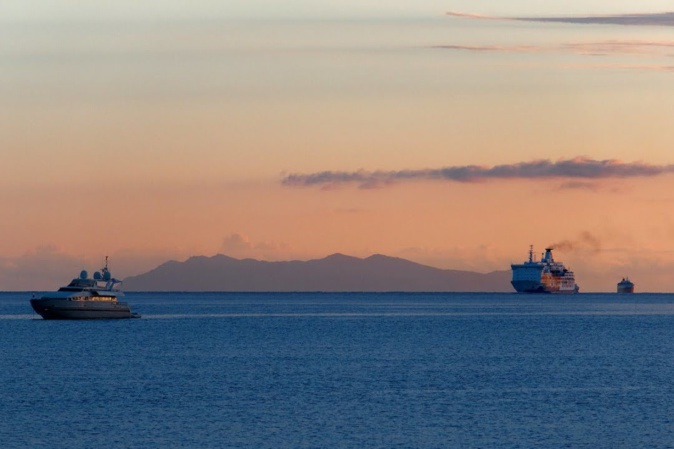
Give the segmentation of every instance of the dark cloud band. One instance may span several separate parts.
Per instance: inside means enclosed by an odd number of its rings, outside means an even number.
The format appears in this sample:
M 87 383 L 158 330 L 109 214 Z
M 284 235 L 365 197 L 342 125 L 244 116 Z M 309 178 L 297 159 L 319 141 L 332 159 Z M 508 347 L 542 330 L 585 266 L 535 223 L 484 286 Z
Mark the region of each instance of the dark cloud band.
M 291 174 L 282 179 L 282 184 L 288 186 L 306 187 L 315 186 L 329 187 L 347 184 L 356 184 L 362 188 L 372 188 L 400 182 L 437 180 L 459 182 L 477 182 L 498 179 L 502 180 L 513 179 L 558 179 L 591 180 L 611 178 L 651 177 L 674 172 L 674 165 L 656 165 L 639 162 L 628 163 L 616 160 L 595 160 L 587 158 L 575 158 L 573 159 L 556 161 L 542 160 L 512 164 L 497 165 L 492 167 L 475 165 L 461 166 L 453 166 L 435 169 L 386 171 L 367 171 L 363 170 L 351 172 L 339 171 L 328 171 L 306 174 Z
M 490 16 L 454 11 L 450 11 L 445 14 L 454 17 L 472 19 L 507 20 L 561 23 L 584 24 L 628 25 L 637 26 L 674 26 L 674 12 L 668 12 L 640 14 L 607 15 L 599 16 L 565 16 L 543 17 L 502 17 Z
M 514 19 L 524 21 L 547 22 L 565 23 L 582 24 L 596 24 L 619 25 L 646 26 L 674 26 L 674 12 L 662 12 L 664 13 L 641 14 L 608 15 L 602 16 L 588 16 L 576 17 L 572 16 L 566 17 L 520 17 Z

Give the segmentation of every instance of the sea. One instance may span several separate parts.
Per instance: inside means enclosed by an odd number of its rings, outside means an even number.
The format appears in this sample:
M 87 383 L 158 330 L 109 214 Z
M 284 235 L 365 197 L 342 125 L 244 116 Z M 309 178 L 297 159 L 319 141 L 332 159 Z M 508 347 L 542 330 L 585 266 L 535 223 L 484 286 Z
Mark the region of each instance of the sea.
M 0 293 L 0 447 L 45 449 L 140 448 L 666 448 L 674 448 L 674 294 L 582 294 L 570 296 L 501 294 L 404 293 L 128 293 L 126 300 L 141 319 L 92 321 L 44 321 L 31 311 L 28 293 Z

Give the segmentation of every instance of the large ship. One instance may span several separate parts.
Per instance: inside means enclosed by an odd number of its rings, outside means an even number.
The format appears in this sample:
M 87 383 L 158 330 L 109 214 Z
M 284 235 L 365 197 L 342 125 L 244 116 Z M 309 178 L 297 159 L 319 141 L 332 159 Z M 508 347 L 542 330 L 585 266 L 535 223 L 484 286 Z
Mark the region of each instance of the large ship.
M 546 248 L 544 255 L 540 261 L 535 260 L 534 255 L 533 246 L 530 247 L 528 260 L 521 264 L 512 264 L 512 284 L 516 291 L 522 293 L 564 293 L 571 294 L 579 292 L 579 288 L 575 281 L 574 273 L 566 268 L 561 262 L 555 262 L 552 255 L 552 248 Z
M 634 293 L 634 283 L 632 282 L 627 278 L 623 278 L 617 285 L 617 293 L 624 294 L 629 294 Z
M 45 319 L 102 319 L 125 318 L 138 318 L 138 314 L 132 313 L 127 303 L 118 301 L 118 297 L 124 296 L 123 292 L 119 289 L 120 281 L 112 277 L 108 270 L 107 257 L 105 267 L 99 272 L 94 273 L 93 278 L 89 278 L 87 271 L 83 270 L 78 278 L 73 279 L 67 286 L 61 287 L 58 291 L 46 294 L 39 298 L 33 298 L 30 302 L 35 312 Z

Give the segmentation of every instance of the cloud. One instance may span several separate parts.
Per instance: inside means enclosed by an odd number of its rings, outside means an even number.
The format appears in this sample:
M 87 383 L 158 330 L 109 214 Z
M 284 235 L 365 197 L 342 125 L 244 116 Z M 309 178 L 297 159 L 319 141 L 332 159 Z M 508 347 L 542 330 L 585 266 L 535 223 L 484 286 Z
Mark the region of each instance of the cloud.
M 54 245 L 43 245 L 29 251 L 22 255 L 14 257 L 0 257 L 0 285 L 7 290 L 23 290 L 27 291 L 52 290 L 66 284 L 73 278 L 79 275 L 81 270 L 87 268 L 90 264 L 84 259 L 66 254 Z
M 462 12 L 456 11 L 448 11 L 445 15 L 460 18 L 476 19 L 487 20 L 510 20 L 502 17 L 495 16 L 491 16 L 473 13 Z
M 227 253 L 237 253 L 250 250 L 253 247 L 248 236 L 237 233 L 233 233 L 223 239 L 221 249 Z
M 305 255 L 299 253 L 286 244 L 273 241 L 269 241 L 253 242 L 247 235 L 239 233 L 233 233 L 223 238 L 220 250 L 227 256 L 238 258 L 254 258 L 260 260 L 274 261 L 279 260 L 286 260 L 289 258 L 301 258 Z
M 640 14 L 606 15 L 602 16 L 577 16 L 539 17 L 519 17 L 511 18 L 512 20 L 542 22 L 582 24 L 597 24 L 618 25 L 641 26 L 674 26 L 674 12 L 660 12 L 662 13 Z
M 306 174 L 291 174 L 282 179 L 282 185 L 296 187 L 320 186 L 324 188 L 332 188 L 346 184 L 357 184 L 361 188 L 371 188 L 409 181 L 432 181 L 475 182 L 493 180 L 522 179 L 554 179 L 591 180 L 611 178 L 651 177 L 674 172 L 674 165 L 656 165 L 639 162 L 628 163 L 617 160 L 597 160 L 581 157 L 572 159 L 555 161 L 543 160 L 491 166 L 470 165 L 466 166 L 452 166 L 434 169 L 387 171 L 369 171 L 361 170 L 352 172 L 336 171 L 328 171 Z
M 544 46 L 540 45 L 438 45 L 431 47 L 438 49 L 484 53 L 490 52 L 499 53 L 529 53 L 562 52 L 586 56 L 629 55 L 645 55 L 670 56 L 674 46 L 674 41 L 638 41 L 609 40 L 593 42 L 574 42 L 557 45 Z
M 634 41 L 616 40 L 606 40 L 608 41 L 588 42 L 581 42 L 564 44 L 560 48 L 579 54 L 588 55 L 630 54 L 662 54 L 669 55 L 674 47 L 674 41 L 664 40 L 666 41 L 648 41 L 638 40 Z
M 669 73 L 674 71 L 674 65 L 666 65 L 652 64 L 648 65 L 618 64 L 568 64 L 564 66 L 566 67 L 580 69 L 600 69 L 623 70 L 634 70 Z
M 593 191 L 593 192 L 597 191 L 599 187 L 596 183 L 580 181 L 570 181 L 560 184 L 559 188 L 563 190 L 584 190 Z
M 492 52 L 515 53 L 533 53 L 537 52 L 550 51 L 552 48 L 533 45 L 513 45 L 509 46 L 505 45 L 481 45 L 477 46 L 465 45 L 437 45 L 432 47 L 433 48 L 452 50 L 457 50 L 479 52 Z
M 2 289 L 10 291 L 51 291 L 68 283 L 72 279 L 78 276 L 81 270 L 87 270 L 90 274 L 104 266 L 105 260 L 103 255 L 92 258 L 73 255 L 54 245 L 42 245 L 16 256 L 0 256 L 0 285 Z M 136 275 L 152 269 L 168 260 L 176 259 L 185 259 L 194 253 L 189 251 L 180 251 L 173 249 L 119 249 L 110 254 L 110 268 L 114 278 L 123 279 L 129 275 Z
M 625 56 L 632 57 L 652 57 L 671 58 L 674 53 L 674 41 L 669 40 L 657 41 L 640 41 L 609 40 L 593 42 L 573 42 L 556 45 L 438 45 L 430 47 L 441 50 L 473 52 L 478 53 L 534 54 L 547 53 L 562 53 L 573 54 L 585 57 Z M 633 70 L 648 72 L 654 72 L 669 73 L 674 72 L 674 65 L 665 63 L 651 64 L 635 63 L 577 63 L 575 64 L 563 64 L 560 68 L 569 69 L 591 69 L 620 71 Z
M 485 20 L 508 20 L 538 22 L 567 23 L 576 24 L 595 24 L 641 26 L 674 26 L 674 12 L 666 12 L 642 14 L 629 14 L 609 15 L 587 16 L 560 16 L 538 17 L 504 17 L 484 15 L 457 11 L 449 11 L 445 14 L 452 17 Z

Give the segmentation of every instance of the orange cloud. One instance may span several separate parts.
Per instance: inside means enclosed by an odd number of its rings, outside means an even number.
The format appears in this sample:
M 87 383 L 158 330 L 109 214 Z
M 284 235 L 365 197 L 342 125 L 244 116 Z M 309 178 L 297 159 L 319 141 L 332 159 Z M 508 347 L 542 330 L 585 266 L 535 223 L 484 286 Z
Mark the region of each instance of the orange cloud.
M 483 15 L 474 13 L 470 13 L 455 11 L 449 11 L 445 13 L 448 17 L 449 16 L 460 18 L 476 19 L 489 20 L 510 20 L 510 19 L 494 16 Z
M 298 254 L 295 250 L 285 243 L 270 241 L 253 242 L 247 235 L 239 233 L 232 233 L 224 238 L 220 249 L 226 256 L 241 258 L 254 258 L 271 261 L 280 260 L 296 257 L 303 257 L 304 255 Z
M 480 52 L 521 53 L 566 52 L 586 56 L 600 56 L 620 54 L 629 55 L 646 55 L 669 56 L 674 47 L 674 41 L 633 41 L 609 40 L 608 41 L 586 42 L 575 42 L 552 46 L 530 45 L 437 45 L 431 48 L 450 50 Z

